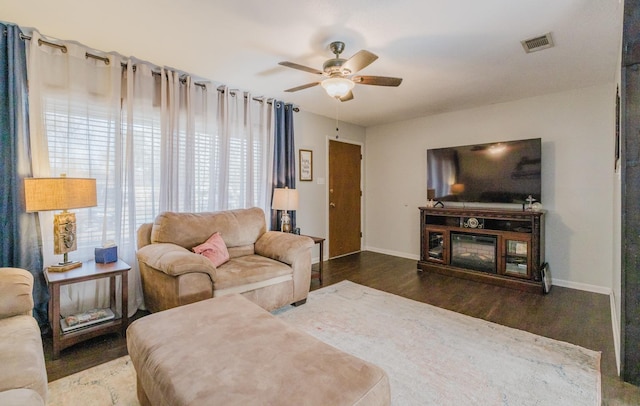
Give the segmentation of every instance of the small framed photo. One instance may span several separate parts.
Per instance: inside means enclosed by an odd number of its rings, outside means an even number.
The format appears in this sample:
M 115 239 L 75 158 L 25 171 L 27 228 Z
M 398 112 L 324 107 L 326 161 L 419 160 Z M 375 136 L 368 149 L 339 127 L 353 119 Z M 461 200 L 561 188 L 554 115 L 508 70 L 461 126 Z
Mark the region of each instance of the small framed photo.
M 311 150 L 299 149 L 299 181 L 313 181 L 313 165 L 312 158 L 313 151 Z

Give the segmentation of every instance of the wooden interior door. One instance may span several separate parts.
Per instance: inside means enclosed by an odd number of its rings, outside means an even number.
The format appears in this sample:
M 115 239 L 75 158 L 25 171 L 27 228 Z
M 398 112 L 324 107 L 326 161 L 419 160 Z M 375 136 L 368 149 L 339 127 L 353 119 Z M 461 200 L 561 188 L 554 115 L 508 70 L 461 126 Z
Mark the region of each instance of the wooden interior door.
M 329 140 L 329 147 L 329 257 L 335 257 L 360 251 L 361 247 L 361 161 L 362 157 L 360 145 Z

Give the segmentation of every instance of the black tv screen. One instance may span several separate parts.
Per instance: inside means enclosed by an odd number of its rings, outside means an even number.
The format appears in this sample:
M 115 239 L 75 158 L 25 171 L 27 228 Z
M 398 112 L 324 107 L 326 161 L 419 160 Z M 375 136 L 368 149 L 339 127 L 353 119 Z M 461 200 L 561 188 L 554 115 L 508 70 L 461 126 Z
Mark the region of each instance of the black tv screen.
M 446 201 L 492 203 L 525 203 L 530 194 L 536 201 L 541 201 L 541 138 L 432 149 L 427 149 L 427 188 L 436 201 Z

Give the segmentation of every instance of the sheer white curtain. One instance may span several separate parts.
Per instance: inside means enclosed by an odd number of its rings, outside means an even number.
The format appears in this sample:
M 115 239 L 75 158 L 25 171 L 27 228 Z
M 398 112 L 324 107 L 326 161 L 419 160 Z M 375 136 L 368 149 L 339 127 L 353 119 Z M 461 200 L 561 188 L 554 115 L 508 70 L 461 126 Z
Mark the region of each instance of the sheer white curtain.
M 254 100 L 250 94 L 209 83 L 196 83 L 187 74 L 178 75 L 171 71 L 161 74 L 161 109 L 162 113 L 160 187 L 160 210 L 192 212 L 213 211 L 251 207 L 261 207 L 267 214 L 270 209 L 270 192 L 269 175 L 273 159 L 273 108 L 269 103 L 259 100 Z
M 218 203 L 213 210 L 233 209 L 247 207 L 261 207 L 266 213 L 270 213 L 271 181 L 270 175 L 273 167 L 274 130 L 273 122 L 274 112 L 272 105 L 266 102 L 254 100 L 251 94 L 225 88 L 221 88 L 218 97 L 219 133 L 217 148 L 221 151 L 220 167 L 216 170 L 220 175 L 218 198 Z
M 58 47 L 45 44 L 40 40 L 47 40 L 34 30 L 29 46 L 28 68 L 31 140 L 34 177 L 57 176 L 64 173 L 71 177 L 96 177 L 98 200 L 98 207 L 75 210 L 78 230 L 78 250 L 69 254 L 71 259 L 85 261 L 93 258 L 95 247 L 101 246 L 107 241 L 113 241 L 118 245 L 119 257 L 133 266 L 129 275 L 129 308 L 133 314 L 142 302 L 142 298 L 135 258 L 135 236 L 126 225 L 126 202 L 129 197 L 125 187 L 126 174 L 133 169 L 126 166 L 126 153 L 121 118 L 122 58 L 116 54 L 98 54 L 106 60 L 90 57 L 99 53 L 76 43 L 55 41 Z M 107 279 L 66 286 L 61 293 L 61 311 L 63 315 L 94 307 L 105 307 L 109 301 Z M 52 234 L 52 213 L 40 213 L 43 243 L 44 266 L 61 261 L 53 255 Z
M 43 37 L 35 30 L 30 41 L 28 66 L 34 176 L 57 176 L 61 173 L 76 177 L 92 177 L 97 179 L 98 207 L 75 210 L 78 227 L 78 250 L 70 254 L 71 259 L 83 261 L 93 259 L 94 248 L 112 239 L 118 245 L 119 257 L 132 266 L 129 276 L 129 307 L 131 315 L 143 305 L 142 292 L 135 254 L 137 229 L 142 223 L 151 222 L 160 211 L 213 211 L 257 206 L 270 213 L 271 176 L 273 161 L 273 106 L 265 101 L 255 100 L 250 94 L 211 83 L 197 83 L 189 75 L 132 58 L 127 60 L 118 54 L 97 52 L 76 43 L 50 40 L 61 47 L 55 47 L 39 42 Z M 62 292 L 61 314 L 108 305 L 107 280 L 71 285 Z M 44 266 L 61 261 L 52 254 L 52 213 L 41 213 L 44 259 Z M 109 62 L 95 58 L 90 55 L 105 57 Z
M 160 81 L 160 75 L 155 75 L 151 66 L 135 59 L 129 59 L 125 75 L 126 87 L 123 106 L 124 121 L 126 125 L 126 153 L 127 166 L 136 169 L 129 172 L 126 181 L 126 187 L 128 195 L 127 204 L 129 226 L 133 229 L 132 234 L 143 223 L 152 221 L 159 212 L 161 176 L 161 161 L 160 156 L 161 136 Z

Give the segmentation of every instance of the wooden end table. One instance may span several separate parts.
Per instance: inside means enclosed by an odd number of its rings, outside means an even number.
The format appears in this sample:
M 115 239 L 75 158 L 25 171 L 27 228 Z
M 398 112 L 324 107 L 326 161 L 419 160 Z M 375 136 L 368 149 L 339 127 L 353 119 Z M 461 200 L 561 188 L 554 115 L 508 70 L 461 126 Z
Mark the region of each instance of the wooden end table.
M 315 277 L 312 273 L 312 279 L 319 279 L 319 282 L 322 286 L 323 278 L 323 244 L 325 240 L 325 238 L 306 235 L 304 236 L 311 238 L 314 242 L 315 244 L 319 244 L 319 271 Z
M 83 263 L 81 267 L 64 272 L 44 272 L 50 290 L 49 311 L 49 320 L 53 335 L 53 359 L 59 359 L 61 350 L 82 341 L 98 336 L 118 331 L 124 338 L 128 324 L 128 271 L 132 268 L 122 260 L 116 262 L 103 264 L 92 261 Z M 65 333 L 62 332 L 60 321 L 60 286 L 109 277 L 110 299 L 110 307 L 116 317 L 112 319 Z M 117 304 L 116 297 L 116 276 L 120 276 L 121 286 L 121 300 L 122 314 L 118 315 L 116 308 Z

